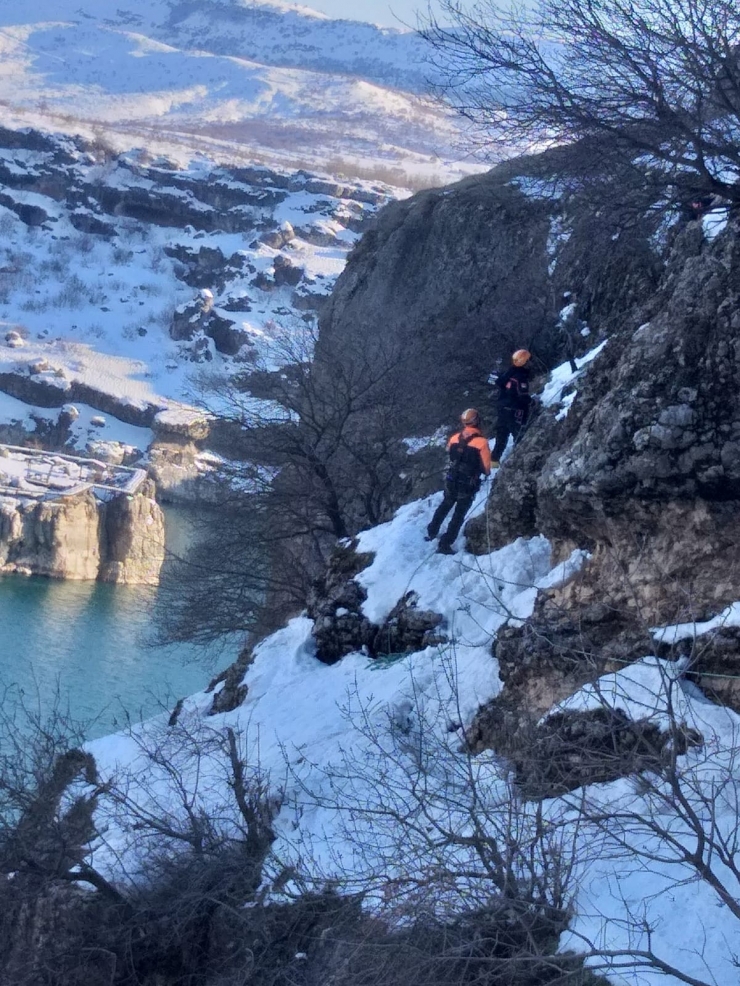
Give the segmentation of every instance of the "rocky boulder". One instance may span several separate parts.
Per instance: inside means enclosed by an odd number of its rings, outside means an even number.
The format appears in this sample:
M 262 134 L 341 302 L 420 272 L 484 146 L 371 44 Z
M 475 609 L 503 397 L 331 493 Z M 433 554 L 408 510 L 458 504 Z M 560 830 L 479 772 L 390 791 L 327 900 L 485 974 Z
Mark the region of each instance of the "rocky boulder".
M 214 715 L 232 711 L 242 704 L 248 693 L 248 686 L 244 680 L 245 674 L 253 659 L 253 653 L 250 648 L 244 647 L 236 661 L 212 680 L 206 689 L 206 693 L 213 693 L 213 700 L 208 715 Z
M 332 557 L 325 576 L 315 584 L 308 608 L 308 615 L 314 619 L 313 635 L 316 643 L 316 656 L 324 663 L 333 664 L 349 653 L 363 651 L 370 657 L 388 656 L 414 652 L 447 641 L 442 631 L 443 617 L 435 612 L 418 609 L 418 595 L 413 592 L 406 593 L 395 605 L 381 626 L 371 622 L 362 611 L 362 606 L 367 597 L 365 589 L 356 581 L 355 576 L 372 562 L 373 554 L 356 552 L 356 541 L 339 546 Z
M 275 258 L 273 265 L 274 271 L 274 282 L 277 287 L 288 285 L 286 286 L 296 287 L 304 277 L 304 269 L 294 265 L 290 258 L 282 254 L 278 254 Z
M 313 635 L 316 643 L 316 655 L 323 663 L 330 664 L 336 663 L 345 655 L 368 647 L 377 629 L 362 613 L 362 605 L 368 594 L 355 580 L 355 576 L 370 564 L 374 556 L 370 553 L 357 552 L 357 539 L 337 546 L 322 578 L 314 583 L 308 602 L 307 613 L 314 621 Z
M 212 476 L 203 466 L 200 460 L 200 451 L 197 446 L 191 443 L 183 443 L 179 440 L 175 442 L 158 441 L 149 449 L 149 462 L 148 473 L 155 483 L 158 497 L 167 503 L 184 502 L 200 503 L 204 499 L 213 499 L 206 494 L 214 485 Z
M 217 351 L 227 355 L 236 355 L 243 346 L 251 344 L 250 336 L 235 321 L 208 304 L 204 304 L 203 298 L 199 297 L 191 302 L 179 306 L 173 314 L 170 330 L 170 335 L 174 340 L 191 342 L 195 339 L 195 345 L 205 337 L 212 339 Z
M 478 736 L 486 739 L 477 748 L 491 747 L 508 760 L 514 770 L 518 787 L 525 797 L 537 799 L 555 797 L 589 784 L 604 783 L 645 770 L 656 772 L 676 753 L 685 753 L 689 746 L 701 746 L 703 739 L 697 731 L 684 726 L 672 731 L 662 731 L 657 724 L 646 719 L 632 720 L 623 710 L 604 707 L 586 711 L 557 711 L 538 723 L 530 720 L 523 724 L 519 718 L 504 715 L 500 704 L 494 714 L 491 709 L 477 720 Z
M 443 617 L 436 612 L 418 609 L 418 595 L 414 592 L 407 592 L 396 604 L 382 625 L 378 627 L 370 644 L 370 652 L 375 656 L 411 653 L 446 642 L 447 638 L 442 631 Z

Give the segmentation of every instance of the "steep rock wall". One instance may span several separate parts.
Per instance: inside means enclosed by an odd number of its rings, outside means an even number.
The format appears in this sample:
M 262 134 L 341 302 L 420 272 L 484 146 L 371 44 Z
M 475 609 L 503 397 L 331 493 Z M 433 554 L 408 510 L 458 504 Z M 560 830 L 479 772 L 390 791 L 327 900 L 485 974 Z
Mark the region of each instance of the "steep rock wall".
M 692 222 L 678 238 L 659 290 L 648 303 L 625 315 L 623 326 L 578 384 L 578 395 L 566 419 L 557 423 L 545 413 L 503 468 L 491 494 L 486 521 L 469 525 L 473 546 L 482 552 L 494 534 L 494 546 L 537 529 L 561 544 L 563 551 L 575 544 L 591 549 L 592 557 L 581 578 L 549 599 L 551 611 L 559 606 L 575 615 L 585 607 L 604 603 L 649 625 L 695 619 L 717 611 L 740 595 L 740 318 L 740 242 L 736 226 L 712 242 L 704 239 L 698 224 Z
M 97 578 L 100 561 L 99 512 L 93 493 L 84 493 L 77 496 L 45 502 L 33 502 L 4 499 L 2 508 L 4 521 L 0 551 L 5 571 L 16 571 L 67 579 L 88 580 Z
M 598 211 L 587 193 L 552 192 L 551 167 L 564 165 L 549 154 L 538 158 L 517 160 L 445 188 L 428 190 L 383 208 L 351 254 L 320 319 L 319 348 L 339 353 L 343 363 L 372 362 L 378 355 L 398 361 L 397 384 L 408 398 L 398 426 L 400 435 L 422 434 L 454 419 L 463 405 L 474 404 L 484 407 L 490 400 L 489 373 L 522 344 L 535 351 L 542 367 L 553 362 L 564 345 L 556 324 L 566 290 L 578 304 L 580 317 L 605 322 L 654 291 L 661 263 L 651 241 L 656 221 L 649 214 L 629 223 L 609 211 L 622 197 L 605 192 Z
M 124 496 L 118 497 L 104 505 L 101 528 L 101 542 L 104 546 L 104 554 L 98 575 L 101 581 L 122 584 L 157 584 L 164 558 L 165 542 L 164 516 L 153 495 L 153 490 L 151 482 L 142 493 L 132 497 Z
M 164 521 L 162 512 L 151 494 L 153 490 L 149 486 L 133 497 L 122 496 L 106 504 L 99 503 L 91 492 L 50 501 L 34 502 L 7 497 L 0 499 L 0 571 L 76 580 L 95 580 L 131 584 L 156 584 L 164 558 Z

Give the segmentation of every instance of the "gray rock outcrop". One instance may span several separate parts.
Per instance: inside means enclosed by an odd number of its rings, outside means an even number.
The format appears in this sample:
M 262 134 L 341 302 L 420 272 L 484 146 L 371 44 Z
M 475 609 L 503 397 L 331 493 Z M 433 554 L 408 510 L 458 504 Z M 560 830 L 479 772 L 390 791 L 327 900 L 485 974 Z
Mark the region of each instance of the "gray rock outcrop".
M 714 612 L 738 598 L 740 583 L 740 538 L 736 522 L 740 505 L 740 247 L 735 229 L 711 243 L 696 236 L 696 224 L 691 224 L 676 242 L 663 282 L 648 304 L 625 316 L 623 327 L 578 383 L 578 394 L 566 419 L 557 423 L 546 413 L 503 468 L 491 494 L 487 525 L 502 543 L 537 529 L 567 549 L 577 544 L 593 554 L 584 576 L 559 593 L 559 602 L 573 610 L 601 601 L 638 615 L 645 623 L 678 622 Z M 482 522 L 470 525 L 474 543 L 481 549 Z
M 363 651 L 373 658 L 414 652 L 447 641 L 443 629 L 443 617 L 435 612 L 418 608 L 418 595 L 410 591 L 399 599 L 381 625 L 373 623 L 363 613 L 362 606 L 367 597 L 366 590 L 356 581 L 355 576 L 373 562 L 373 554 L 358 552 L 356 541 L 339 546 L 333 554 L 324 577 L 316 583 L 308 607 L 308 614 L 314 621 L 313 635 L 316 643 L 316 656 L 324 663 L 332 665 L 351 652 Z
M 396 359 L 398 386 L 407 399 L 399 434 L 428 434 L 447 421 L 454 421 L 465 404 L 479 406 L 484 413 L 492 398 L 487 376 L 521 345 L 534 350 L 545 365 L 558 358 L 564 344 L 557 320 L 565 291 L 578 299 L 578 317 L 608 327 L 629 307 L 646 300 L 655 289 L 661 264 L 650 238 L 656 222 L 647 209 L 639 223 L 621 224 L 608 212 L 622 196 L 604 189 L 598 208 L 585 191 L 569 194 L 561 181 L 553 181 L 554 169 L 569 169 L 572 163 L 547 154 L 511 162 L 447 187 L 424 191 L 382 209 L 348 258 L 348 263 L 320 316 L 319 348 L 341 352 L 345 360 L 367 360 L 369 342 L 382 357 Z
M 574 547 L 586 548 L 591 556 L 581 572 L 565 586 L 540 593 L 529 623 L 500 631 L 494 648 L 506 691 L 482 711 L 472 743 L 500 747 L 505 735 L 523 735 L 528 716 L 538 716 L 589 681 L 651 653 L 666 659 L 681 657 L 690 680 L 721 702 L 738 710 L 740 698 L 736 683 L 740 658 L 737 630 L 724 626 L 694 640 L 691 633 L 676 645 L 655 642 L 650 627 L 699 621 L 715 616 L 740 597 L 740 307 L 740 244 L 736 219 L 714 240 L 705 239 L 698 223 L 688 223 L 676 237 L 659 288 L 647 301 L 626 312 L 600 356 L 576 382 L 577 394 L 567 416 L 558 422 L 553 411 L 543 411 L 497 476 L 484 517 L 471 521 L 466 530 L 471 548 L 482 553 L 520 536 L 541 532 L 553 540 L 556 558 L 565 558 Z M 583 753 L 585 733 L 578 733 Z
M 546 246 L 549 228 L 548 206 L 531 201 L 494 174 L 470 178 L 450 188 L 430 190 L 385 207 L 351 254 L 321 317 L 319 345 L 344 347 L 350 359 L 369 340 L 396 358 L 409 395 L 408 434 L 442 420 L 455 411 L 475 386 L 481 394 L 487 374 L 505 349 L 525 337 L 528 341 L 549 305 Z
M 701 746 L 704 740 L 696 730 L 686 728 L 667 732 L 648 719 L 632 719 L 621 709 L 598 708 L 588 711 L 558 711 L 536 724 L 530 722 L 523 726 L 520 719 L 508 717 L 499 706 L 490 706 L 477 719 L 473 729 L 478 749 L 491 747 L 507 759 L 514 769 L 519 789 L 526 798 L 555 797 L 588 784 L 607 782 L 642 771 L 658 771 L 675 752 L 684 753 L 691 746 Z

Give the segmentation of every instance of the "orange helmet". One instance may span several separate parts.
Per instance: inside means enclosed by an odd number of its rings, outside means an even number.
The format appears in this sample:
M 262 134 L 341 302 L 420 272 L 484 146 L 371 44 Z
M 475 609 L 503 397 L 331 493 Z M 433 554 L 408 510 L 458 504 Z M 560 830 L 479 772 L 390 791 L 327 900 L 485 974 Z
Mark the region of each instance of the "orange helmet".
M 531 353 L 525 349 L 519 349 L 512 354 L 512 362 L 514 366 L 521 367 L 525 365 L 531 359 Z
M 461 415 L 461 423 L 465 426 L 479 427 L 481 422 L 479 411 L 473 408 L 468 408 Z

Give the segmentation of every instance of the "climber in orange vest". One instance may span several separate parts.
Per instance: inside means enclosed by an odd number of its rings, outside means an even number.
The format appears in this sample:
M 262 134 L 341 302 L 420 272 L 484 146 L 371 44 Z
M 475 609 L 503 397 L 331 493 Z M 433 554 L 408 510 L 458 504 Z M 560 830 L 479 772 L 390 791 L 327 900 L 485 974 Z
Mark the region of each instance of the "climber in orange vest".
M 462 430 L 454 434 L 449 440 L 447 447 L 450 459 L 443 500 L 435 512 L 427 529 L 426 540 L 430 541 L 435 539 L 445 518 L 454 507 L 454 512 L 446 531 L 440 538 L 437 552 L 444 554 L 453 554 L 452 546 L 462 526 L 465 517 L 481 484 L 481 474 L 489 476 L 491 468 L 491 457 L 487 439 L 482 434 L 480 416 L 477 410 L 469 408 L 461 416 Z

